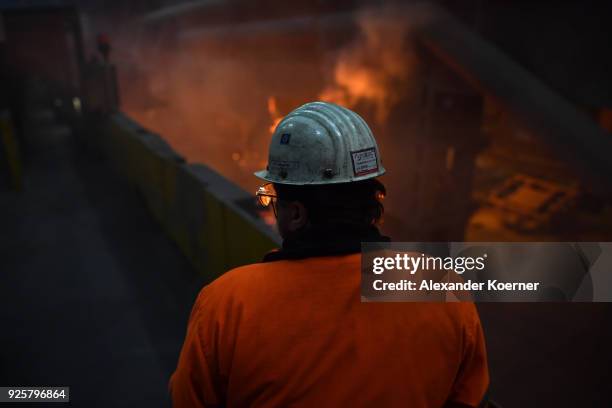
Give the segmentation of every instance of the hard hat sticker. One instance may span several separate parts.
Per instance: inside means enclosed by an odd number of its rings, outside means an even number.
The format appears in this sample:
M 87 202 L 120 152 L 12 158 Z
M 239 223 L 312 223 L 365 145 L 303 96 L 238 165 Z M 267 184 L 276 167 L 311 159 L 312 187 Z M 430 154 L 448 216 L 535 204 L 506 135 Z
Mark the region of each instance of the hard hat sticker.
M 351 153 L 354 175 L 359 176 L 377 172 L 378 170 L 378 164 L 375 147 L 371 147 L 373 148 L 369 148 L 357 151 Z
M 290 133 L 284 133 L 283 135 L 282 133 L 280 140 L 280 144 L 289 144 L 291 135 Z

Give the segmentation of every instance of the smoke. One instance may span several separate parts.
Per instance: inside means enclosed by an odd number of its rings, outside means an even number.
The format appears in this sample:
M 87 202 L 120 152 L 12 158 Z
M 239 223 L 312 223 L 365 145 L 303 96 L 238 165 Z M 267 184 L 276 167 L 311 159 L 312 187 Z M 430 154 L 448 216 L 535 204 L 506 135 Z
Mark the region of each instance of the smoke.
M 126 95 L 124 109 L 139 122 L 158 132 L 179 152 L 192 162 L 201 162 L 209 165 L 246 189 L 252 190 L 254 181 L 251 172 L 265 167 L 270 123 L 267 107 L 269 96 L 259 77 L 260 66 L 237 58 L 219 55 L 204 45 L 192 45 L 188 49 L 176 50 L 161 50 L 147 60 L 150 65 L 143 67 L 146 82 L 143 92 L 138 93 L 124 85 Z
M 394 8 L 374 9 L 359 12 L 356 19 L 359 30 L 358 36 L 351 44 L 340 51 L 336 58 L 332 82 L 318 95 L 321 100 L 333 102 L 352 108 L 361 103 L 374 110 L 374 118 L 379 123 L 384 123 L 393 107 L 404 98 L 408 90 L 410 81 L 414 76 L 417 64 L 414 49 L 408 39 L 409 27 L 405 18 L 400 18 Z
M 334 102 L 355 109 L 370 123 L 383 124 L 391 111 L 409 92 L 417 63 L 409 37 L 409 25 L 396 10 L 387 8 L 350 13 L 318 16 L 319 25 L 306 22 L 298 30 L 284 31 L 285 25 L 264 20 L 257 24 L 258 31 L 251 32 L 245 29 L 253 24 L 228 24 L 226 28 L 235 35 L 217 35 L 217 31 L 203 30 L 205 23 L 195 28 L 161 25 L 159 29 L 134 33 L 129 28 L 116 40 L 117 54 L 125 57 L 117 60 L 123 104 L 122 109 L 145 126 L 159 133 L 190 162 L 201 162 L 212 167 L 248 191 L 254 190 L 258 182 L 252 175 L 253 171 L 265 168 L 271 131 L 285 114 L 303 104 L 316 99 Z M 340 31 L 348 41 L 322 41 L 324 37 Z

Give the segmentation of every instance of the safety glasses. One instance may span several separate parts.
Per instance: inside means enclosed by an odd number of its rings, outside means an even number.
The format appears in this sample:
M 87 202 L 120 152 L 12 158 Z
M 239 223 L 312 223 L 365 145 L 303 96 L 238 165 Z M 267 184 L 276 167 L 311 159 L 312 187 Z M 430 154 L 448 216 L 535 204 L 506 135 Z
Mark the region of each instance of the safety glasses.
M 271 205 L 274 213 L 275 217 L 277 216 L 277 211 L 276 206 L 277 196 L 276 192 L 272 183 L 268 183 L 259 187 L 255 194 L 259 202 L 263 207 L 267 207 Z

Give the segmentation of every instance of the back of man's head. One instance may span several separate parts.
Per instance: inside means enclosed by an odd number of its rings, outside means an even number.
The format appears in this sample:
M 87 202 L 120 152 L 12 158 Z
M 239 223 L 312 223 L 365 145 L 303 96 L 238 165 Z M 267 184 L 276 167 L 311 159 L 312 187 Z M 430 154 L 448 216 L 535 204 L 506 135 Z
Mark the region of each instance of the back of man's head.
M 279 184 L 274 185 L 281 206 L 283 202 L 300 202 L 306 209 L 308 221 L 304 228 L 330 229 L 341 228 L 365 228 L 379 224 L 382 220 L 384 209 L 382 201 L 386 193 L 384 185 L 376 179 L 368 179 L 362 181 L 347 183 L 320 185 L 305 185 L 299 186 L 295 185 Z

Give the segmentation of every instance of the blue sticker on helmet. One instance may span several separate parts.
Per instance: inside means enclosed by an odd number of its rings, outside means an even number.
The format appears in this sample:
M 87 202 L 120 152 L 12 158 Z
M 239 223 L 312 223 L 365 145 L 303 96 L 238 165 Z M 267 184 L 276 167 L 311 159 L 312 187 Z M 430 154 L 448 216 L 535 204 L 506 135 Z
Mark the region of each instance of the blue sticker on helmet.
M 292 134 L 287 133 L 283 133 L 285 134 L 282 134 L 280 140 L 280 144 L 289 144 L 290 139 L 291 135 Z

